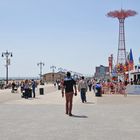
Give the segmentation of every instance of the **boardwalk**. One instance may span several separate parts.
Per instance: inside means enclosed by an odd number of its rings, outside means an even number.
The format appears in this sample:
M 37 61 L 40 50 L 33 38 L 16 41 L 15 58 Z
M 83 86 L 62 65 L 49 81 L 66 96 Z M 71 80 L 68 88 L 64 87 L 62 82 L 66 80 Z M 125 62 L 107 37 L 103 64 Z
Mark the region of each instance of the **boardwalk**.
M 2 102 L 0 104 L 0 140 L 62 140 L 140 140 L 140 108 L 139 110 L 140 102 L 140 96 L 135 96 L 129 95 L 125 97 L 121 95 L 103 95 L 103 97 L 95 97 L 92 92 L 87 92 L 87 103 L 82 104 L 79 95 L 74 97 L 74 101 L 73 112 L 74 116 L 70 117 L 67 115 L 65 115 L 64 106 L 65 101 L 64 98 L 61 98 L 61 92 L 49 85 L 48 90 L 44 95 L 38 95 L 36 99 L 24 99 L 18 98 Z

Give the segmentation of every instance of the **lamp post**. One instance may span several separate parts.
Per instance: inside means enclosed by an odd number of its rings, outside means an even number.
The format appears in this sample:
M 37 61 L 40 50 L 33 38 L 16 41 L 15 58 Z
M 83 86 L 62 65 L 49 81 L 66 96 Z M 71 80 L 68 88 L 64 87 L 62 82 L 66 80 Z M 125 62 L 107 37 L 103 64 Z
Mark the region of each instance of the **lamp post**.
M 57 67 L 53 65 L 53 66 L 50 67 L 51 70 L 52 68 L 52 79 L 54 83 L 54 73 L 56 68 Z
M 4 57 L 5 55 L 6 59 L 6 84 L 8 84 L 8 67 L 10 64 L 10 60 L 9 56 L 12 57 L 12 55 L 13 57 L 12 52 L 5 51 L 7 52 L 2 52 L 2 57 Z
M 43 62 L 39 62 L 38 64 L 37 62 L 37 66 L 41 67 L 40 68 L 40 75 L 39 73 L 40 77 L 40 81 L 42 77 L 42 69 L 45 64 Z

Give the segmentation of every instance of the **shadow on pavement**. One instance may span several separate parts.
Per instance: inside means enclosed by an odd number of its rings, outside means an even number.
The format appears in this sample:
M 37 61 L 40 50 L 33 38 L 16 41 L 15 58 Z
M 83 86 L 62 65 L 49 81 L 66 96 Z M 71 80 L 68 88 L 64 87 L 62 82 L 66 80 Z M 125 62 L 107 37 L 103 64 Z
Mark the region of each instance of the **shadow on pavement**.
M 85 102 L 85 104 L 96 104 L 93 102 Z
M 89 118 L 87 116 L 83 115 L 74 115 L 74 114 L 70 117 L 82 118 Z

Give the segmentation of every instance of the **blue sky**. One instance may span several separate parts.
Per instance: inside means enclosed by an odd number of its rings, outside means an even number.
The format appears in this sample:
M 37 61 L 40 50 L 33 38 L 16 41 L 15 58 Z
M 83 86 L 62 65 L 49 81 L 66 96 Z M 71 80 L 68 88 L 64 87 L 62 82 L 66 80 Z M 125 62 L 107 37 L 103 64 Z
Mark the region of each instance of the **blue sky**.
M 116 58 L 118 46 L 118 29 L 119 24 L 117 19 L 108 18 L 106 15 L 109 11 L 124 9 L 131 9 L 137 11 L 139 14 L 140 8 L 140 0 L 0 0 L 0 53 L 4 52 L 7 50 L 13 53 L 13 57 L 11 59 L 11 64 L 9 67 L 9 76 L 38 76 L 39 72 L 39 68 L 37 65 L 38 62 L 44 62 L 43 73 L 51 72 L 50 66 L 55 65 L 57 69 L 61 67 L 70 70 L 78 72 L 85 74 L 94 74 L 96 66 L 103 65 L 108 66 L 108 56 L 113 53 L 116 62 Z M 129 18 L 125 20 L 125 26 L 126 48 L 128 52 L 131 47 L 133 52 L 135 64 L 139 63 L 138 62 L 139 52 L 139 37 L 140 31 L 139 27 L 140 23 L 140 15 L 138 14 L 137 16 Z M 5 77 L 5 59 L 0 56 L 0 77 Z

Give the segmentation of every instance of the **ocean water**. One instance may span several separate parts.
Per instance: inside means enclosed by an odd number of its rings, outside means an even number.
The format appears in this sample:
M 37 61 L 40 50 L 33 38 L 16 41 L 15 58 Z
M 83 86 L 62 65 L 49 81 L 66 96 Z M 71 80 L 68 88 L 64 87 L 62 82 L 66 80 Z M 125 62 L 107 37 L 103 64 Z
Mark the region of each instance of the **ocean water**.
M 21 80 L 30 79 L 39 80 L 41 78 L 37 77 L 10 77 L 8 78 L 9 82 L 11 80 Z M 4 77 L 0 77 L 0 80 L 6 80 L 6 78 Z

